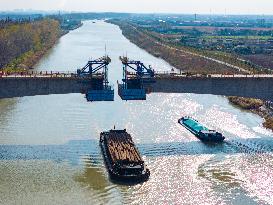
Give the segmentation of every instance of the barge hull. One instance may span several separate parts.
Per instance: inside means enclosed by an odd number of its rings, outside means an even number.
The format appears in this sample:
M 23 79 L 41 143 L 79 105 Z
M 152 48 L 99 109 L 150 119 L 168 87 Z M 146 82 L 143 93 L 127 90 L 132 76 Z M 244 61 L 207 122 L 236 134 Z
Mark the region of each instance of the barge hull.
M 106 136 L 110 135 L 109 134 L 109 132 L 102 132 L 100 136 L 100 145 L 104 160 L 105 164 L 109 174 L 110 179 L 115 182 L 117 183 L 128 184 L 140 183 L 141 182 L 147 181 L 150 175 L 149 168 L 148 170 L 144 164 L 145 170 L 144 168 L 141 174 L 132 174 L 128 175 L 124 174 L 121 174 L 114 170 L 115 166 L 112 157 L 109 150 L 109 145 L 108 147 Z M 136 148 L 135 148 L 137 152 L 140 161 L 141 160 L 142 160 Z
M 180 119 L 177 122 L 183 126 L 198 138 L 202 141 L 207 142 L 223 142 L 225 138 L 222 134 L 217 132 L 213 130 L 209 130 L 209 129 L 203 126 L 197 121 L 188 117 L 184 117 Z M 189 122 L 184 122 L 186 121 L 191 121 Z

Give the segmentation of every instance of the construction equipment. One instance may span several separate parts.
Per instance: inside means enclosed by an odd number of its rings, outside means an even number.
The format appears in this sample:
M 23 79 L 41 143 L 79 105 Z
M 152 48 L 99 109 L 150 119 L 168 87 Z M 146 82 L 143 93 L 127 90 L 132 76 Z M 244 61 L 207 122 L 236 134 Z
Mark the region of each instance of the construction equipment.
M 105 56 L 95 60 L 90 60 L 82 69 L 78 69 L 76 74 L 80 77 L 84 78 L 91 79 L 91 89 L 86 92 L 86 97 L 87 101 L 114 101 L 114 90 L 109 86 L 108 75 L 108 66 L 111 61 L 110 57 L 105 55 Z M 87 82 L 90 83 L 89 79 Z
M 149 87 L 150 84 L 155 83 L 154 72 L 151 67 L 147 68 L 141 61 L 136 61 L 130 60 L 126 57 L 120 57 L 120 59 L 123 65 L 123 75 L 122 84 L 118 84 L 118 93 L 122 100 L 146 100 L 146 92 L 148 91 Z M 127 71 L 131 68 L 132 72 Z

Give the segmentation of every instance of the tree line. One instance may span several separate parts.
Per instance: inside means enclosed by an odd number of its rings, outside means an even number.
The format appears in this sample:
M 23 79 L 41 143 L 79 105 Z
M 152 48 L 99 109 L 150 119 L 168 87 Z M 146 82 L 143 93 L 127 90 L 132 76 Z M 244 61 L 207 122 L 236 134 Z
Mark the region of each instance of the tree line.
M 9 25 L 3 28 L 0 28 L 0 69 L 7 68 L 27 67 L 31 66 L 35 63 L 33 59 L 37 58 L 49 49 L 56 41 L 59 37 L 61 33 L 59 22 L 55 20 L 51 19 L 41 19 L 43 20 L 31 21 L 26 21 L 21 23 L 10 24 L 10 21 L 6 21 Z

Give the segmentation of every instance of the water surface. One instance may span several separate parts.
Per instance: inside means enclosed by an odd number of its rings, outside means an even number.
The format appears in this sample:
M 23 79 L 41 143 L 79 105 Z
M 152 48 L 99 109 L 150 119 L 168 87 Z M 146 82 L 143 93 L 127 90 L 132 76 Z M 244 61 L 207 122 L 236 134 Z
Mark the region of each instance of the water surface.
M 221 96 L 186 94 L 150 94 L 145 101 L 122 101 L 116 94 L 114 102 L 87 102 L 82 94 L 68 94 L 17 98 L 0 100 L 0 204 L 160 204 L 273 204 L 273 133 L 262 127 L 263 119 L 254 114 L 240 110 L 229 104 L 227 99 Z M 83 67 L 90 58 L 96 58 L 105 54 L 105 44 L 107 48 L 107 53 L 112 59 L 109 69 L 110 83 L 116 85 L 116 81 L 122 79 L 122 66 L 118 59 L 119 55 L 126 55 L 132 59 L 141 60 L 147 65 L 151 65 L 156 70 L 171 70 L 171 66 L 163 60 L 154 57 L 128 41 L 117 26 L 100 21 L 93 23 L 87 20 L 82 27 L 62 37 L 56 45 L 36 66 L 36 70 L 74 71 L 78 68 Z M 151 172 L 150 180 L 142 184 L 131 186 L 115 185 L 109 181 L 98 144 L 99 132 L 115 127 L 121 129 L 125 128 L 131 133 Z M 191 115 L 207 126 L 220 131 L 226 136 L 226 142 L 219 145 L 207 145 L 197 139 L 176 121 L 183 115 Z

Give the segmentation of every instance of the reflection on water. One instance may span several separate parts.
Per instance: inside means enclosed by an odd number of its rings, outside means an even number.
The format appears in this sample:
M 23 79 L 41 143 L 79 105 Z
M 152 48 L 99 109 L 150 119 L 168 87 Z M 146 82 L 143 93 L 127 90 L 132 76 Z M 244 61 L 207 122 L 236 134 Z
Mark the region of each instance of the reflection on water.
M 132 202 L 136 204 L 143 203 L 161 202 L 165 204 L 174 203 L 196 204 L 199 200 L 211 204 L 219 204 L 222 200 L 236 204 L 242 201 L 249 204 L 257 204 L 253 198 L 263 190 L 265 195 L 258 200 L 260 204 L 264 201 L 270 202 L 271 198 L 273 181 L 267 178 L 273 171 L 272 160 L 273 142 L 268 139 L 262 140 L 258 138 L 240 142 L 246 144 L 267 144 L 269 148 L 262 154 L 252 153 L 248 155 L 239 147 L 230 143 L 215 145 L 204 144 L 198 141 L 184 142 L 167 142 L 137 145 L 143 155 L 151 171 L 151 176 L 148 182 L 138 185 L 129 187 L 112 184 L 108 179 L 107 173 L 104 167 L 103 160 L 96 140 L 88 140 L 72 141 L 62 145 L 0 145 L 1 174 L 2 196 L 13 194 L 21 196 L 21 192 L 27 191 L 26 196 L 41 200 L 40 195 L 30 196 L 37 192 L 43 195 L 45 190 L 52 198 L 65 196 L 55 196 L 56 192 L 65 192 L 69 195 L 71 191 L 81 192 L 80 196 L 84 195 L 82 200 L 92 197 L 92 203 L 109 203 L 118 197 L 118 201 L 126 203 Z M 258 189 L 253 188 L 251 182 L 258 183 L 263 180 L 263 185 Z M 264 175 L 257 170 L 257 164 L 263 164 Z M 9 197 L 1 199 L 6 203 L 11 202 Z M 19 202 L 20 198 L 14 197 L 15 202 Z M 62 200 L 67 201 L 62 198 L 57 198 L 58 203 Z M 21 185 L 17 189 L 13 189 L 17 184 Z M 27 198 L 25 204 L 31 199 Z M 183 192 L 183 197 L 178 194 Z M 249 194 L 244 190 L 250 190 Z M 256 176 L 253 178 L 253 171 Z
M 105 188 L 109 183 L 106 176 L 105 175 L 102 170 L 104 170 L 101 168 L 85 167 L 84 173 L 82 175 L 78 176 L 75 177 L 75 180 L 82 183 L 85 183 L 90 189 L 95 190 L 99 192 L 103 192 Z
M 146 101 L 123 102 L 119 99 L 115 90 L 116 97 L 114 102 L 87 103 L 82 94 L 39 96 L 0 100 L 0 204 L 142 204 L 272 204 L 273 186 L 273 134 L 261 126 L 263 120 L 258 116 L 235 108 L 224 98 L 220 96 L 185 94 L 149 94 Z M 125 53 L 134 59 L 140 59 L 157 70 L 171 70 L 170 65 L 138 48 L 123 37 L 118 27 L 98 21 L 97 23 L 85 22 L 84 26 L 62 37 L 56 46 L 36 66 L 36 70 L 75 70 L 86 62 L 91 56 L 98 57 L 104 54 L 104 47 L 107 43 L 108 54 L 112 57 L 109 76 L 111 84 L 121 79 L 123 69 L 117 57 Z M 114 124 L 118 128 L 126 128 L 132 135 L 151 172 L 150 180 L 142 184 L 131 186 L 115 185 L 109 181 L 98 144 L 99 135 L 101 131 L 113 128 Z M 216 145 L 202 143 L 176 121 L 183 115 L 191 115 L 207 126 L 222 131 L 226 138 L 226 142 Z
M 16 108 L 16 105 L 18 100 L 16 99 L 1 99 L 0 102 L 0 124 L 3 129 L 1 129 L 2 136 L 3 135 L 9 135 L 8 131 L 9 125 L 8 123 L 11 119 L 12 121 L 12 114 Z M 3 138 L 2 137 L 0 143 L 5 143 L 5 139 Z M 8 140 L 7 141 L 8 143 Z

